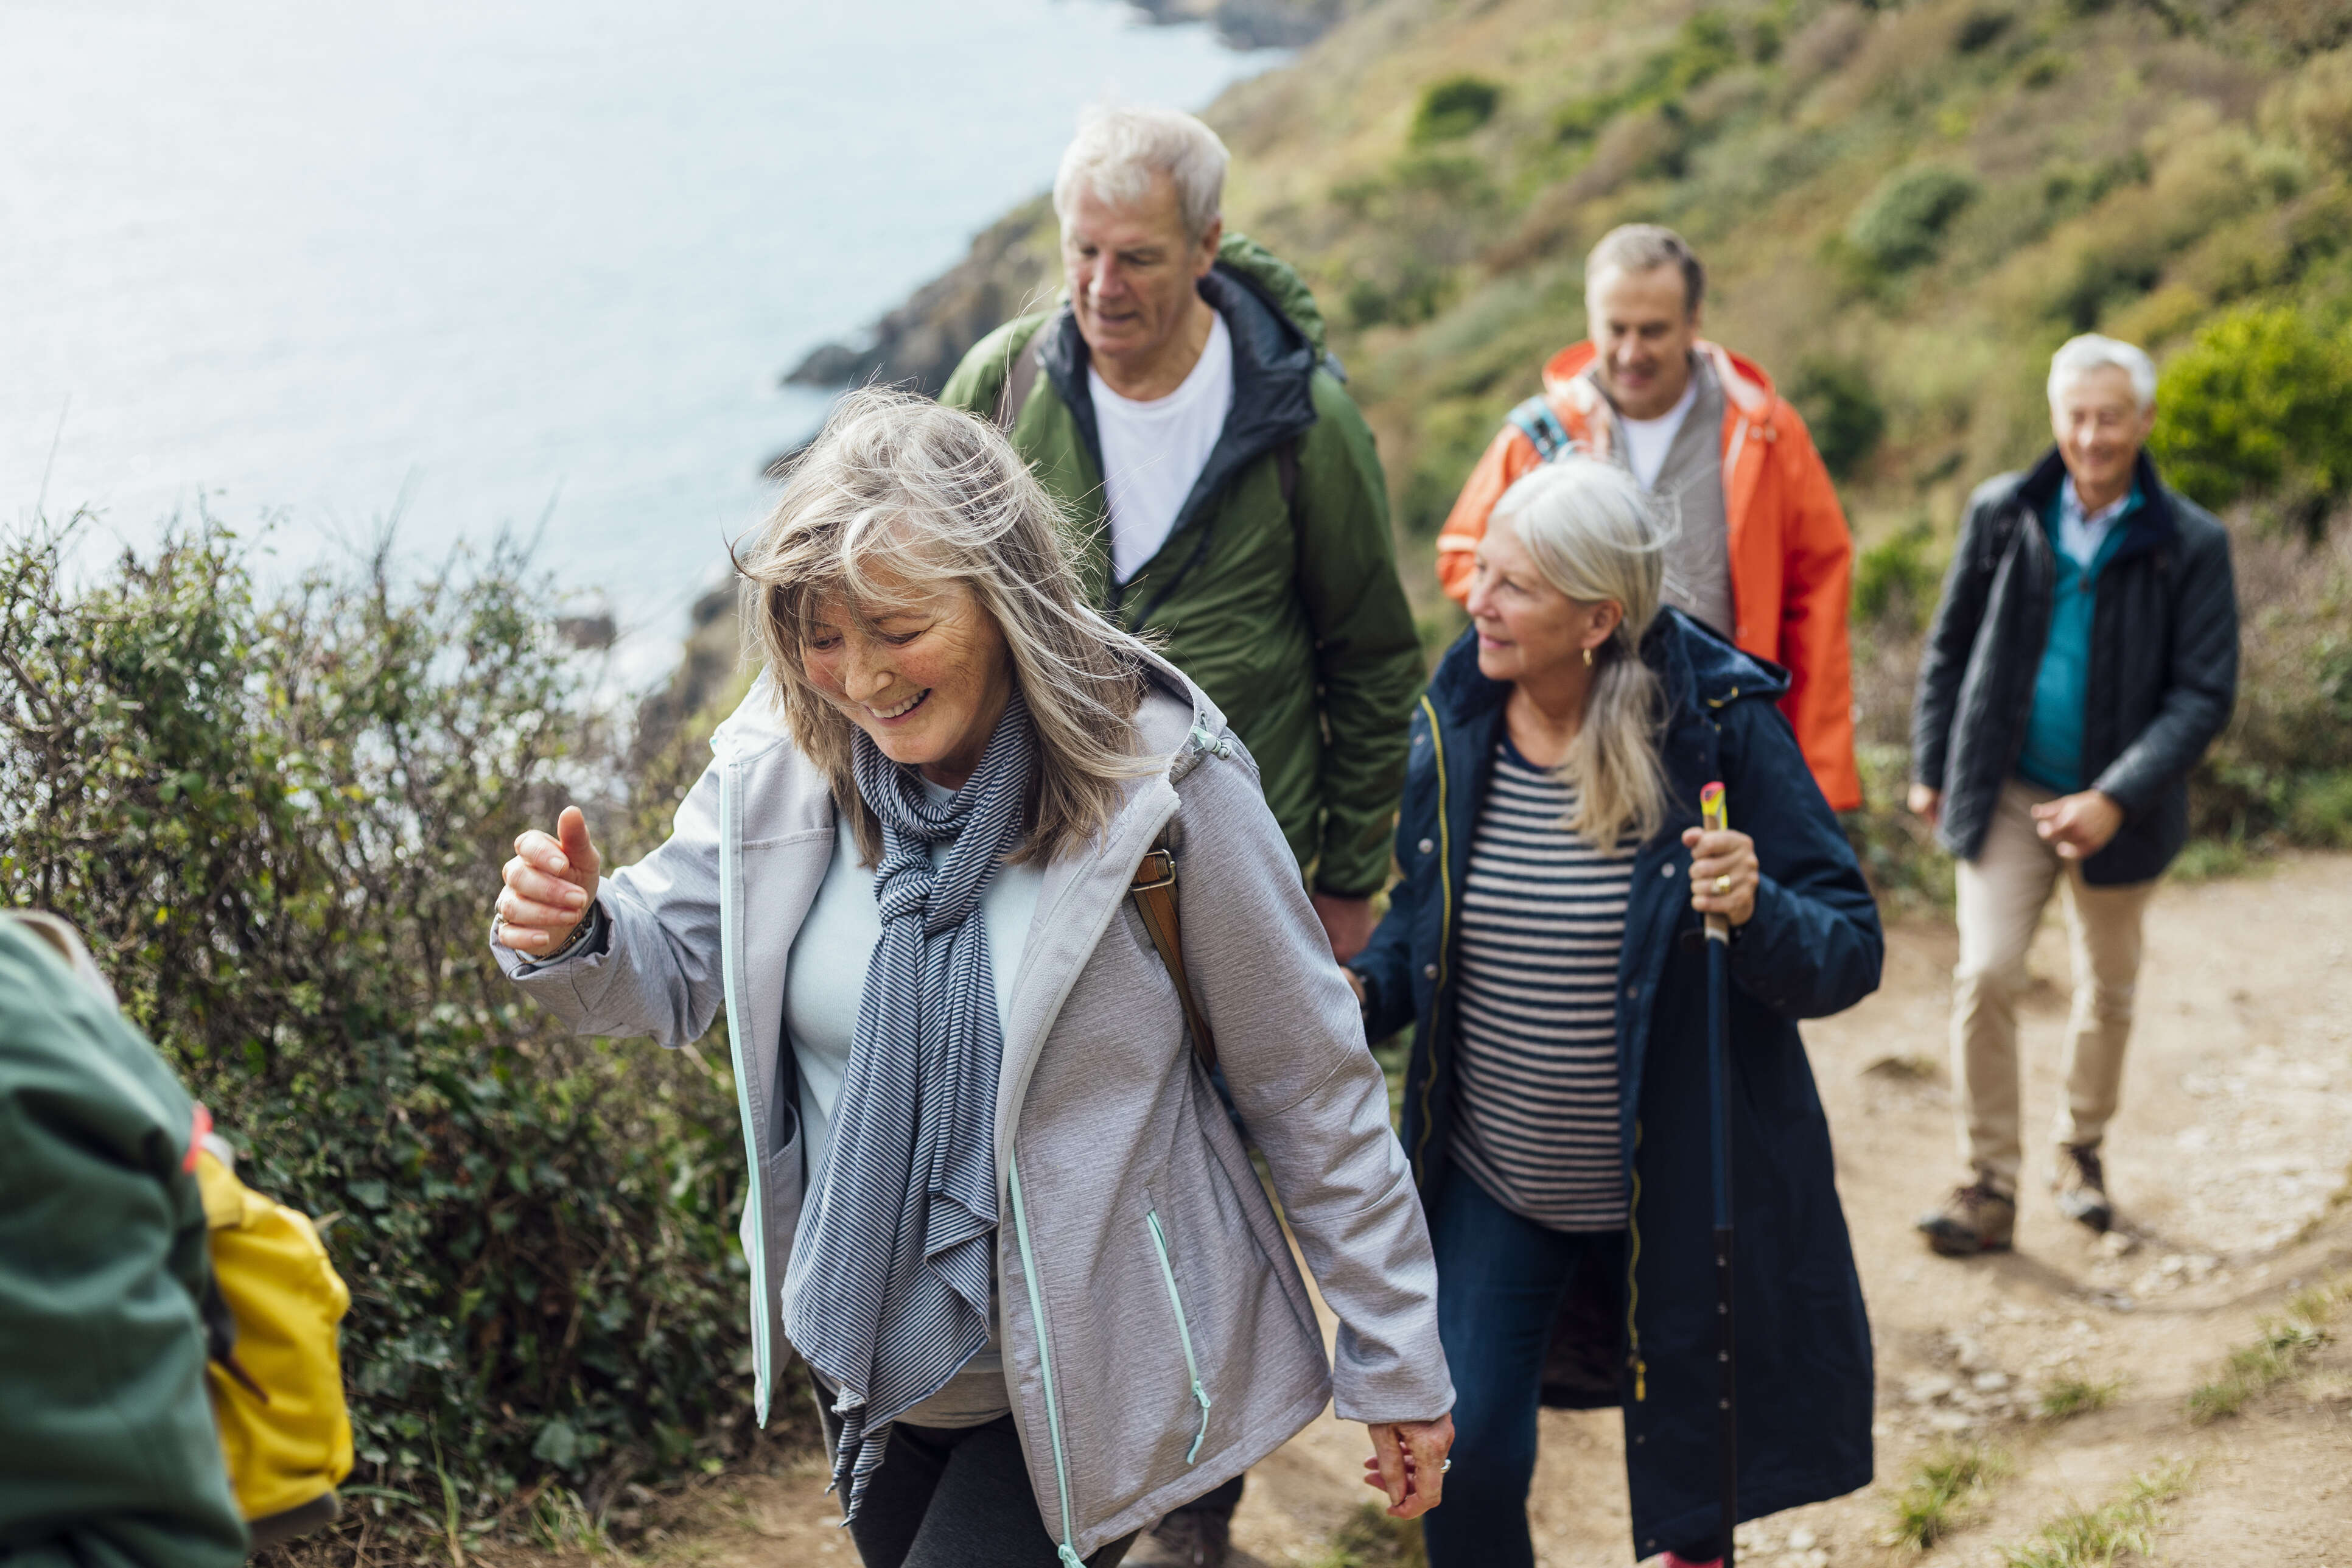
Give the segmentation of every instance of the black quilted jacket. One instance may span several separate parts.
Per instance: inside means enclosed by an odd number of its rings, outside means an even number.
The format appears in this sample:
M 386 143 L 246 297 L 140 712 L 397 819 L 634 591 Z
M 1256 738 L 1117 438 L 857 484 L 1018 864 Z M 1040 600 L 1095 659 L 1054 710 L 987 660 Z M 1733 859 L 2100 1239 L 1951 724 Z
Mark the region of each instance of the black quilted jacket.
M 2236 697 L 2239 627 L 2227 532 L 2212 515 L 2164 486 L 2144 453 L 2137 475 L 2145 503 L 2125 522 L 2126 537 L 2097 579 L 2083 750 L 2084 776 L 2124 807 L 2125 824 L 2112 843 L 2084 864 L 2084 879 L 2098 886 L 2137 883 L 2158 876 L 2186 841 L 2188 773 L 2228 721 Z M 1979 853 L 2001 789 L 2021 752 L 2038 668 L 2050 626 L 2056 562 L 2040 517 L 2065 476 L 2054 448 L 2032 470 L 1989 480 L 1971 498 L 1919 672 L 1913 726 L 1914 776 L 1943 793 L 1939 838 L 1952 853 L 1967 860 Z

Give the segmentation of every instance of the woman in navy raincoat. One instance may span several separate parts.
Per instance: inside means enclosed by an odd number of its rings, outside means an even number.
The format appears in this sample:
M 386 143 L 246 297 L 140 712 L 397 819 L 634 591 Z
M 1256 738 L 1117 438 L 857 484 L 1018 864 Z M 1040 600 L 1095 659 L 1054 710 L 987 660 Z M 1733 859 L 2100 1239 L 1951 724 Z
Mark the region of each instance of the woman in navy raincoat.
M 1779 708 L 1787 678 L 1660 601 L 1665 540 L 1647 496 L 1622 468 L 1574 455 L 1528 476 L 1507 495 L 1477 554 L 1469 633 L 1447 653 L 1415 713 L 1396 856 L 1406 872 L 1370 946 L 1351 963 L 1374 1040 L 1414 1024 L 1402 1136 L 1430 1216 L 1439 1270 L 1441 1330 L 1460 1401 L 1446 1504 L 1424 1521 L 1432 1568 L 1516 1568 L 1534 1561 L 1526 1520 L 1539 1395 L 1567 1364 L 1602 1369 L 1599 1403 L 1622 1405 L 1635 1554 L 1697 1563 L 1718 1556 L 1717 1310 L 1713 1268 L 1703 913 L 1724 913 L 1734 926 L 1729 948 L 1740 1517 L 1755 1517 L 1854 1490 L 1871 1480 L 1873 1371 L 1867 1321 L 1834 1180 L 1829 1130 L 1795 1024 L 1847 1008 L 1878 985 L 1884 937 L 1863 875 Z M 1701 833 L 1697 795 L 1711 779 L 1725 783 L 1733 832 Z

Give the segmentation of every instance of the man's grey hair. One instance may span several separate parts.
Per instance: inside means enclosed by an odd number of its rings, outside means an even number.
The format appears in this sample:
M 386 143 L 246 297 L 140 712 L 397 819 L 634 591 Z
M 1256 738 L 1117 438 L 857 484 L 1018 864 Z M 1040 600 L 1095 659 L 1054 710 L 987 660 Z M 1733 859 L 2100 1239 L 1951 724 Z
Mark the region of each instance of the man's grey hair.
M 2060 347 L 2053 357 L 2048 382 L 2048 396 L 2053 406 L 2067 386 L 2084 374 L 2102 368 L 2118 368 L 2126 372 L 2139 409 L 2144 413 L 2155 405 L 2158 374 L 2150 357 L 2137 345 L 2093 332 L 2074 337 Z
M 1077 134 L 1063 154 L 1053 190 L 1055 214 L 1066 225 L 1073 200 L 1082 189 L 1111 205 L 1130 205 L 1149 196 L 1155 175 L 1166 174 L 1174 186 L 1187 239 L 1197 242 L 1219 216 L 1229 153 L 1215 132 L 1195 117 L 1177 110 L 1118 105 L 1089 107 L 1081 114 Z
M 1613 228 L 1600 240 L 1587 258 L 1585 276 L 1588 291 L 1603 271 L 1612 269 L 1630 275 L 1644 273 L 1667 265 L 1679 268 L 1685 284 L 1686 314 L 1696 314 L 1703 301 L 1706 283 L 1706 268 L 1686 242 L 1676 232 L 1658 225 L 1629 224 Z

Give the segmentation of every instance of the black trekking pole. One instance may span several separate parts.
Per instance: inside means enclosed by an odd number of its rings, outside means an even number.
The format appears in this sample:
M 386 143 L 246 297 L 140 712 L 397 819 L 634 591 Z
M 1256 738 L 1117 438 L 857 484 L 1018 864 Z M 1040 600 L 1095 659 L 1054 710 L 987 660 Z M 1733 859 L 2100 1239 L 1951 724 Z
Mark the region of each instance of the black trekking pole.
M 1730 933 L 1727 917 L 1710 913 L 1705 917 L 1707 960 L 1708 1067 L 1715 1260 L 1718 1312 L 1720 1551 L 1722 1568 L 1735 1568 L 1734 1531 L 1737 1521 L 1737 1415 L 1732 1267 L 1733 1247 L 1727 996 L 1727 951 Z M 1706 784 L 1700 794 L 1703 826 L 1709 832 L 1727 830 L 1727 813 L 1722 784 Z

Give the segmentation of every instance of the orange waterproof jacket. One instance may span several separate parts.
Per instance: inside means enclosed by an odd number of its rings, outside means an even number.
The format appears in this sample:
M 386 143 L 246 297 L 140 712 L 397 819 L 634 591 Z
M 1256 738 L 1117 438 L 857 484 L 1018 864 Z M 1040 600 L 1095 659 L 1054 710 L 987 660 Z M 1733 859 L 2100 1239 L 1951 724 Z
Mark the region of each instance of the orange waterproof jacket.
M 1855 758 L 1848 616 L 1853 542 L 1833 487 L 1801 418 L 1759 366 L 1712 343 L 1700 342 L 1725 391 L 1722 455 L 1737 645 L 1787 668 L 1791 684 L 1780 703 L 1819 785 L 1832 809 L 1852 810 L 1863 803 Z M 1472 557 L 1496 503 L 1510 484 L 1545 460 L 1516 419 L 1500 431 L 1472 473 L 1437 539 L 1437 573 L 1444 588 L 1457 601 L 1467 599 Z M 1541 398 L 1578 449 L 1605 458 L 1614 437 L 1604 397 L 1584 372 L 1596 354 L 1590 341 L 1563 349 L 1545 366 Z

